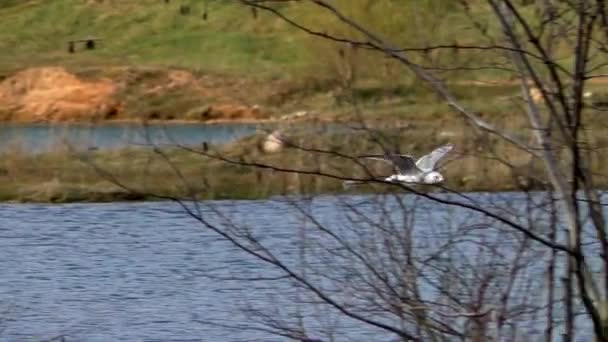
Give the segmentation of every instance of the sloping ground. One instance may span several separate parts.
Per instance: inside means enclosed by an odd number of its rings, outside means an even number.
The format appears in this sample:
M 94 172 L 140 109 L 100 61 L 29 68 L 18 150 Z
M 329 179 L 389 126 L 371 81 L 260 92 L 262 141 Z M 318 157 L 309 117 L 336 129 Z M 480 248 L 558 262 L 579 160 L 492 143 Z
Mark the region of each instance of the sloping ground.
M 68 121 L 98 119 L 106 117 L 117 110 L 117 103 L 114 97 L 117 88 L 111 80 L 104 79 L 97 81 L 84 81 L 67 72 L 63 68 L 53 67 L 25 69 L 6 79 L 0 83 L 0 113 L 4 113 L 3 120 L 26 122 L 53 121 Z
M 52 89 L 38 85 L 17 97 L 9 84 L 8 96 L 0 100 L 0 119 L 22 121 L 55 121 L 99 119 L 222 120 L 258 120 L 275 114 L 283 116 L 292 113 L 342 111 L 341 104 L 351 104 L 354 97 L 360 97 L 369 104 L 369 110 L 378 111 L 378 102 L 408 105 L 426 102 L 435 107 L 434 95 L 412 82 L 412 75 L 380 54 L 368 53 L 362 49 L 345 51 L 342 46 L 313 38 L 297 30 L 276 16 L 265 12 L 252 12 L 237 1 L 87 0 L 0 0 L 0 78 L 14 78 L 15 70 L 51 66 L 63 67 L 76 78 L 64 82 L 79 83 L 77 90 Z M 396 43 L 417 46 L 429 41 L 471 43 L 478 38 L 467 28 L 468 16 L 454 9 L 459 7 L 447 1 L 401 2 L 380 1 L 369 2 L 369 6 L 352 6 L 352 0 L 335 0 L 336 4 L 348 10 L 349 15 Z M 313 7 L 294 3 L 278 5 L 285 14 L 303 23 L 342 35 L 351 35 L 330 16 Z M 68 41 L 90 36 L 101 39 L 94 49 L 86 49 L 79 44 L 73 54 L 68 51 Z M 460 62 L 484 61 L 490 57 L 461 53 Z M 386 112 L 410 112 L 392 105 Z M 384 20 L 391 13 L 404 13 L 393 20 Z M 103 70 L 92 75 L 82 71 L 90 68 Z M 346 83 L 363 89 L 343 89 Z M 456 56 L 445 56 L 450 62 L 457 63 Z M 97 87 L 105 90 L 86 92 Z M 412 108 L 412 112 L 420 113 L 420 108 Z M 251 82 L 252 77 L 265 80 Z M 437 15 L 440 11 L 450 16 Z M 429 31 L 428 26 L 437 27 Z
M 202 121 L 241 120 L 259 120 L 269 118 L 269 113 L 258 105 L 259 101 L 268 102 L 279 88 L 270 84 L 253 84 L 247 81 L 225 79 L 206 75 L 196 76 L 186 70 L 154 69 L 139 69 L 126 67 L 112 68 L 101 68 L 94 71 L 94 76 L 78 76 L 60 67 L 39 67 L 19 71 L 0 82 L 0 121 L 23 122 L 92 121 L 109 120 L 138 120 L 145 119 Z
M 3 52 L 0 56 L 0 74 L 6 71 L 34 66 L 57 65 L 68 67 L 76 65 L 100 65 L 115 64 L 176 66 L 195 69 L 230 71 L 237 74 L 272 72 L 297 62 L 302 58 L 302 48 L 287 41 L 291 35 L 282 36 L 283 29 L 270 33 L 271 28 L 276 30 L 279 19 L 254 20 L 247 9 L 232 1 L 201 1 L 123 0 L 55 0 L 51 1 L 29 0 L 13 1 L 1 0 L 0 5 L 0 48 Z M 94 50 L 86 50 L 82 44 L 77 44 L 75 53 L 68 53 L 68 41 L 93 36 L 101 39 Z M 189 10 L 187 14 L 180 13 L 182 6 L 188 6 Z M 206 21 L 202 17 L 207 9 L 210 13 Z
M 60 65 L 66 67 L 77 65 L 101 65 L 114 64 L 175 66 L 194 70 L 219 71 L 236 75 L 255 75 L 267 77 L 329 79 L 336 81 L 353 76 L 385 81 L 387 85 L 411 79 L 410 73 L 398 71 L 398 63 L 392 63 L 380 54 L 367 53 L 362 49 L 347 51 L 340 45 L 316 39 L 294 28 L 283 20 L 264 11 L 253 12 L 238 1 L 219 0 L 211 1 L 182 0 L 178 1 L 148 0 L 1 0 L 0 8 L 0 73 L 18 68 L 45 65 Z M 431 41 L 438 44 L 458 44 L 469 45 L 486 39 L 472 30 L 469 12 L 461 11 L 458 2 L 439 0 L 417 1 L 367 1 L 365 6 L 351 0 L 335 0 L 335 4 L 346 11 L 349 16 L 395 44 L 416 47 Z M 287 2 L 276 5 L 285 15 L 305 25 L 342 36 L 359 37 L 326 12 L 303 2 Z M 477 61 L 482 64 L 492 56 L 463 52 L 456 55 L 451 52 L 441 53 L 434 51 L 433 60 L 442 57 L 453 63 Z M 79 43 L 74 54 L 68 51 L 68 41 L 92 36 L 102 39 L 93 51 L 84 49 Z M 480 21 L 488 20 L 488 6 L 481 6 L 484 1 L 474 0 L 479 6 L 470 6 Z M 485 67 L 479 74 L 489 73 Z

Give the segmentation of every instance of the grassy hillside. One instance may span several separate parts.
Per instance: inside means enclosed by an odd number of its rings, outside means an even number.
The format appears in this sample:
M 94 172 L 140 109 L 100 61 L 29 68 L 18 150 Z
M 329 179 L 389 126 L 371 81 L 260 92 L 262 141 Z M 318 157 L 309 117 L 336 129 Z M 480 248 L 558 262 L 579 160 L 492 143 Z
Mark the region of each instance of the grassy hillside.
M 57 0 L 52 1 L 3 1 L 0 10 L 0 48 L 4 52 L 0 58 L 0 68 L 7 70 L 23 65 L 42 64 L 76 65 L 99 64 L 147 64 L 177 66 L 198 69 L 226 70 L 240 72 L 264 72 L 302 61 L 305 50 L 290 42 L 284 30 L 279 29 L 277 33 L 265 32 L 264 27 L 283 26 L 277 21 L 269 22 L 265 17 L 260 29 L 245 9 L 231 1 L 210 1 L 207 20 L 203 20 L 204 1 L 191 1 L 189 15 L 180 14 L 179 7 L 190 2 L 173 0 L 167 4 L 162 0 L 106 0 L 101 2 L 93 0 Z M 67 40 L 87 36 L 96 36 L 104 39 L 98 50 L 71 54 L 67 53 Z
M 125 116 L 129 117 L 159 113 L 160 117 L 184 118 L 184 113 L 219 97 L 229 98 L 231 103 L 256 103 L 280 113 L 303 109 L 339 112 L 342 104 L 355 98 L 362 108 L 376 111 L 429 113 L 445 112 L 446 108 L 403 67 L 379 54 L 330 42 L 304 34 L 270 13 L 260 12 L 255 15 L 236 0 L 93 0 L 1 0 L 0 8 L 0 77 L 23 67 L 45 65 L 63 66 L 80 76 L 106 77 L 121 85 L 119 98 L 125 105 Z M 496 21 L 489 13 L 486 2 L 472 2 L 471 12 L 467 15 L 456 1 L 432 0 L 379 1 L 375 0 L 334 0 L 345 13 L 399 46 L 419 47 L 431 44 L 489 44 L 468 15 L 473 15 L 477 25 L 486 26 L 488 35 L 499 34 Z M 477 110 L 503 113 L 511 111 L 506 100 L 518 94 L 518 86 L 473 87 L 470 81 L 476 79 L 500 80 L 511 75 L 497 68 L 487 68 L 488 63 L 500 63 L 505 57 L 491 51 L 445 49 L 424 53 L 409 53 L 409 57 L 429 66 L 461 66 L 468 69 L 439 73 L 453 83 L 465 81 L 453 89 L 461 98 L 474 104 Z M 283 4 L 281 11 L 291 18 L 317 30 L 357 39 L 357 34 L 320 9 L 304 3 Z M 150 76 L 166 74 L 169 68 L 187 69 L 198 79 L 211 75 L 221 75 L 220 80 L 232 79 L 228 87 L 213 80 L 203 81 L 205 89 L 222 88 L 206 95 L 198 89 L 183 87 L 170 92 L 149 92 L 167 83 L 167 78 Z M 94 35 L 103 39 L 96 50 L 82 50 L 69 54 L 66 41 Z M 570 65 L 572 57 L 560 46 L 561 64 Z M 533 18 L 533 6 L 523 6 L 522 13 Z M 262 82 L 241 83 L 240 80 L 252 78 Z M 181 6 L 189 7 L 189 14 L 180 13 Z M 267 80 L 282 80 L 287 82 L 273 84 Z M 295 103 L 284 109 L 285 103 Z
M 107 0 L 3 0 L 0 4 L 0 79 L 18 69 L 34 66 L 62 66 L 81 77 L 108 78 L 119 86 L 119 100 L 124 104 L 123 117 L 157 116 L 183 118 L 186 112 L 221 97 L 230 99 L 230 103 L 256 103 L 268 108 L 275 108 L 293 100 L 294 93 L 298 102 L 290 108 L 276 109 L 278 113 L 302 109 L 324 110 L 335 104 L 339 107 L 343 97 L 348 95 L 330 91 L 348 83 L 356 88 L 354 94 L 364 102 L 378 108 L 378 99 L 398 97 L 400 103 L 388 101 L 395 108 L 425 99 L 434 102 L 426 90 L 417 86 L 403 68 L 378 54 L 362 50 L 357 51 L 308 36 L 269 13 L 260 12 L 254 16 L 250 9 L 232 0 Z M 456 38 L 456 28 L 466 22 L 462 13 L 451 11 L 450 5 L 438 0 L 391 2 L 387 1 L 339 0 L 338 4 L 347 9 L 348 14 L 366 23 L 395 42 L 419 45 L 430 39 L 449 41 Z M 189 85 L 166 92 L 149 92 L 168 83 L 167 78 L 152 76 L 167 74 L 166 69 L 188 69 L 198 80 L 210 75 L 222 75 L 221 80 L 232 79 L 231 86 L 223 86 L 214 81 L 203 81 L 204 89 L 223 88 L 207 96 Z M 282 10 L 292 18 L 318 29 L 342 35 L 356 37 L 331 17 L 312 7 L 284 5 Z M 95 50 L 83 50 L 81 46 L 76 53 L 68 53 L 68 40 L 94 36 L 103 39 Z M 426 25 L 435 25 L 443 22 L 440 30 L 428 30 Z M 252 78 L 262 81 L 239 84 L 238 80 Z M 274 86 L 267 80 L 288 81 Z M 184 6 L 190 9 L 186 15 L 179 10 Z M 402 15 L 387 16 L 396 12 Z M 433 58 L 445 58 L 439 54 Z
M 92 65 L 125 64 L 172 66 L 204 71 L 286 78 L 343 78 L 352 73 L 356 79 L 383 79 L 389 82 L 413 80 L 406 70 L 377 54 L 360 49 L 355 50 L 308 36 L 270 13 L 260 12 L 255 14 L 235 0 L 2 0 L 0 6 L 0 72 L 31 65 L 47 64 L 64 65 L 72 67 Z M 497 20 L 489 12 L 489 6 L 483 1 L 470 1 L 470 12 L 466 13 L 457 1 L 430 0 L 379 1 L 373 0 L 334 0 L 335 4 L 349 16 L 398 46 L 417 47 L 441 44 L 492 44 L 488 36 L 500 36 Z M 445 49 L 428 52 L 410 52 L 409 57 L 429 65 L 443 65 L 471 67 L 466 73 L 450 73 L 450 79 L 501 78 L 508 74 L 495 68 L 485 68 L 489 62 L 500 62 L 501 55 L 491 51 L 457 51 Z M 357 34 L 318 7 L 304 3 L 276 5 L 289 17 L 321 32 L 329 32 L 343 37 L 358 38 Z M 71 54 L 67 53 L 67 40 L 96 35 L 104 40 L 98 49 Z M 571 66 L 571 58 L 568 47 L 560 46 L 559 62 Z M 532 5 L 522 6 L 519 10 L 534 23 L 538 18 Z M 182 5 L 189 8 L 187 15 L 180 12 Z M 484 27 L 486 35 L 480 33 L 479 27 Z
M 268 13 L 259 13 L 255 19 L 251 11 L 233 0 L 171 0 L 167 3 L 163 0 L 5 0 L 0 3 L 0 69 L 6 71 L 25 66 L 44 64 L 75 66 L 113 64 L 134 64 L 174 66 L 206 71 L 210 70 L 248 75 L 260 75 L 276 77 L 338 77 L 346 71 L 338 64 L 352 64 L 360 76 L 385 74 L 394 80 L 395 70 L 390 71 L 390 62 L 377 55 L 360 51 L 355 55 L 346 50 L 346 57 L 339 57 L 340 46 L 309 37 Z M 470 22 L 454 3 L 436 0 L 394 2 L 389 1 L 341 0 L 336 2 L 347 10 L 349 15 L 362 21 L 396 43 L 406 43 L 410 46 L 421 46 L 430 40 L 448 43 L 458 42 L 465 43 L 478 39 L 470 28 Z M 348 36 L 355 36 L 329 16 L 312 7 L 285 5 L 285 12 L 291 17 L 321 30 Z M 67 53 L 67 40 L 87 36 L 97 36 L 104 39 L 98 50 L 71 54 Z M 432 55 L 435 59 L 456 57 L 447 53 Z M 186 16 L 180 13 L 180 6 L 187 6 L 191 9 Z

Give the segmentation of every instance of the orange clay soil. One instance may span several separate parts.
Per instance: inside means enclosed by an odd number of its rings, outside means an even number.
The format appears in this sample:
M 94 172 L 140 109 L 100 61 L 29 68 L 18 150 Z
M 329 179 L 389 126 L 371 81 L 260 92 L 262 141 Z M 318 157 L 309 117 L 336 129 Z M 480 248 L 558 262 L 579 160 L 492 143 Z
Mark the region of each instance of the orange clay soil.
M 227 82 L 218 78 L 204 76 L 197 78 L 187 71 L 179 70 L 154 70 L 154 77 L 137 75 L 148 71 L 139 71 L 129 68 L 110 71 L 117 77 L 82 78 L 59 67 L 39 67 L 22 70 L 0 81 L 0 121 L 25 123 L 36 122 L 132 121 L 146 119 L 163 121 L 167 117 L 176 121 L 209 122 L 220 122 L 241 121 L 250 122 L 269 120 L 269 114 L 256 105 L 244 105 L 240 95 L 235 94 L 234 87 L 244 88 L 251 86 L 237 81 Z M 138 113 L 139 108 L 133 108 L 133 102 L 145 102 L 155 98 L 168 101 L 185 93 L 189 94 L 188 103 L 191 115 L 183 115 L 188 111 L 188 107 L 174 110 L 182 113 L 158 113 L 154 111 Z M 133 94 L 129 103 L 125 94 Z M 165 108 L 165 112 L 173 110 Z
M 86 120 L 92 118 L 102 117 L 116 108 L 119 104 L 113 99 L 117 88 L 110 80 L 104 79 L 96 81 L 83 81 L 61 68 L 53 67 L 44 67 L 23 70 L 3 80 L 0 84 L 0 113 L 4 113 L 1 118 L 7 121 L 30 122 L 53 121 L 73 121 Z

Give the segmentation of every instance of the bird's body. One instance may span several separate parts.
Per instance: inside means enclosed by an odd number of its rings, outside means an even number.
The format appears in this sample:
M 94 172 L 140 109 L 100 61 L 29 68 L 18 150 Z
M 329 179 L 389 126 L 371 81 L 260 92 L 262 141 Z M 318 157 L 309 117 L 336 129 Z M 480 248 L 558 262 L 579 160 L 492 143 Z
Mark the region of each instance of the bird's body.
M 410 155 L 395 154 L 373 155 L 368 155 L 360 156 L 360 158 L 375 159 L 391 163 L 395 169 L 395 173 L 383 179 L 388 182 L 404 183 L 433 184 L 444 182 L 444 177 L 439 172 L 435 171 L 437 162 L 442 158 L 453 148 L 453 144 L 447 144 L 434 150 L 430 153 L 421 157 L 415 161 Z
M 392 182 L 414 183 L 422 182 L 421 181 L 421 177 L 418 175 L 410 175 L 394 174 L 385 178 L 385 181 Z

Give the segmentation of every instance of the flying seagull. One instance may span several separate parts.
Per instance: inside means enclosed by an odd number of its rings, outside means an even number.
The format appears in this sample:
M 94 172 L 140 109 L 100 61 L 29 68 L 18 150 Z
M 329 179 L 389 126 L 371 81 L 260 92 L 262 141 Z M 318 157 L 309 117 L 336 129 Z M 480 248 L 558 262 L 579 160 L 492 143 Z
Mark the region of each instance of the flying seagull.
M 380 155 L 368 155 L 358 156 L 362 158 L 379 160 L 391 163 L 395 169 L 395 174 L 385 178 L 384 180 L 389 182 L 406 183 L 436 184 L 441 182 L 445 179 L 439 172 L 435 171 L 437 162 L 453 149 L 453 144 L 450 143 L 437 148 L 430 153 L 421 157 L 416 161 L 410 155 L 396 154 L 392 153 Z

